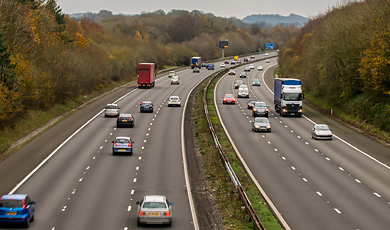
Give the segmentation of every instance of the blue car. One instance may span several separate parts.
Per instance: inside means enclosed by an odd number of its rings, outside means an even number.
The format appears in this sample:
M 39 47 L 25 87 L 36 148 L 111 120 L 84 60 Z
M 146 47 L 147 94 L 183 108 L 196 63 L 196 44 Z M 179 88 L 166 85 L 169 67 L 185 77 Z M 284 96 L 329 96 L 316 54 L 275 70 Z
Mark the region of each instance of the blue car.
M 35 206 L 35 202 L 31 200 L 29 196 L 25 194 L 10 194 L 1 196 L 0 205 L 0 224 L 6 223 L 10 223 L 21 224 L 28 228 L 30 223 L 34 221 Z
M 127 154 L 131 156 L 133 152 L 133 149 L 132 144 L 134 143 L 131 139 L 130 137 L 116 137 L 114 141 L 112 141 L 113 145 L 112 147 L 113 155 L 122 154 Z
M 141 114 L 143 112 L 149 112 L 153 113 L 153 106 L 152 102 L 148 101 L 143 101 L 140 105 L 140 110 Z

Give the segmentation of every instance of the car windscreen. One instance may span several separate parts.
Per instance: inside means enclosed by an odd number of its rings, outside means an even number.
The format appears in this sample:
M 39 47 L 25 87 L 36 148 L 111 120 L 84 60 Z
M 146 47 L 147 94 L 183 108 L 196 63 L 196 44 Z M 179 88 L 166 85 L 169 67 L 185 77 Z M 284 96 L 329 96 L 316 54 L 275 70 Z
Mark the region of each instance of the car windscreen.
M 166 204 L 162 202 L 144 202 L 143 204 L 143 208 L 167 208 Z
M 255 121 L 255 123 L 268 123 L 268 120 L 265 118 L 256 118 Z
M 233 98 L 233 95 L 225 95 L 225 98 Z
M 23 203 L 22 200 L 1 200 L 0 207 L 23 207 Z
M 263 102 L 256 102 L 255 105 L 255 107 L 267 107 L 267 105 Z
M 325 131 L 329 131 L 329 130 L 328 126 L 317 126 L 317 130 Z

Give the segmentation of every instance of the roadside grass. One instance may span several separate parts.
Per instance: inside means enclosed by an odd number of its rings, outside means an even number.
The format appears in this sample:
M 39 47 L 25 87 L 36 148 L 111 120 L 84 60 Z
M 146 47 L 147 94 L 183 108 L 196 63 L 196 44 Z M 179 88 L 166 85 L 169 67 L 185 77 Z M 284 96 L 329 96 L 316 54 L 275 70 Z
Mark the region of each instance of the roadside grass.
M 374 125 L 370 124 L 363 120 L 353 115 L 345 113 L 345 110 L 331 105 L 327 102 L 321 99 L 316 97 L 309 93 L 305 93 L 305 101 L 326 111 L 328 111 L 326 114 L 330 115 L 333 117 L 339 119 L 348 124 L 358 129 L 359 132 L 363 134 L 368 134 L 371 136 L 375 137 L 378 141 L 386 146 L 389 146 L 390 140 L 390 133 L 380 129 Z M 333 110 L 333 114 L 331 115 L 331 110 Z
M 220 159 L 218 151 L 216 148 L 207 123 L 203 108 L 203 89 L 197 92 L 194 111 L 195 123 L 195 133 L 198 143 L 199 150 L 203 157 L 204 162 L 203 166 L 210 191 L 215 199 L 216 205 L 221 213 L 225 229 L 253 229 L 253 224 L 248 213 L 245 209 L 245 207 L 231 181 Z M 215 83 L 221 78 L 217 77 L 212 82 L 206 94 L 207 96 L 209 115 L 221 146 L 234 171 L 239 179 L 247 195 L 263 224 L 267 230 L 282 229 L 272 212 L 269 209 L 258 190 L 246 173 L 235 153 L 218 119 L 213 101 Z M 206 82 L 201 88 L 206 87 Z
M 66 117 L 72 114 L 73 110 L 77 110 L 77 107 L 86 103 L 92 98 L 95 98 L 121 85 L 128 83 L 130 81 L 126 81 L 118 82 L 114 82 L 109 85 L 102 88 L 87 95 L 81 95 L 77 98 L 73 100 L 69 100 L 66 104 L 58 104 L 47 110 L 43 111 L 31 110 L 21 116 L 18 120 L 13 127 L 4 128 L 0 130 L 0 161 L 7 157 L 30 140 L 15 147 L 11 149 L 12 144 L 24 137 L 28 134 L 47 124 L 50 121 L 55 118 L 60 118 L 50 125 L 50 126 L 54 125 Z M 60 116 L 64 116 L 61 119 Z

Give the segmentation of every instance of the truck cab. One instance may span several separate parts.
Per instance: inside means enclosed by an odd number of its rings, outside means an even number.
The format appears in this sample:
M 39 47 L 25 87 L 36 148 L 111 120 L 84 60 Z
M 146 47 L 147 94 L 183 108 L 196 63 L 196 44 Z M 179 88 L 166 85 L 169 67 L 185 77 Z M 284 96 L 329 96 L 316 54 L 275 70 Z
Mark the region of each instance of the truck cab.
M 297 116 L 301 117 L 303 112 L 302 103 L 304 96 L 302 92 L 301 81 L 298 79 L 282 78 L 278 78 L 274 80 L 274 99 L 275 111 L 279 113 L 283 116 Z

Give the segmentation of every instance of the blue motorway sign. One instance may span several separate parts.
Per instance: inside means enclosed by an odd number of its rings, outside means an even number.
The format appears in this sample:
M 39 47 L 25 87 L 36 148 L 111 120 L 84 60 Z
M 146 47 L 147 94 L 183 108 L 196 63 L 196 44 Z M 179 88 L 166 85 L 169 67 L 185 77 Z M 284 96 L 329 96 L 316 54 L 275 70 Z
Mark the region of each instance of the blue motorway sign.
M 266 43 L 266 49 L 273 49 L 273 43 Z

